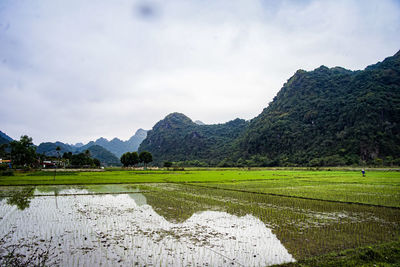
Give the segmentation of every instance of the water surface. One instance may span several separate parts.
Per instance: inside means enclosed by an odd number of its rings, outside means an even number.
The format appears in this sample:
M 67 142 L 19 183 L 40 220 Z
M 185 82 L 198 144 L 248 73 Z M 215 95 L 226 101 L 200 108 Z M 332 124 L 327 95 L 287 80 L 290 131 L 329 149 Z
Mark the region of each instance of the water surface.
M 49 265 L 74 266 L 127 266 L 132 265 L 183 266 L 263 266 L 293 261 L 295 260 L 268 227 L 253 215 L 237 216 L 226 212 L 206 209 L 195 213 L 185 220 L 168 220 L 156 212 L 148 203 L 145 195 L 150 196 L 151 192 L 145 192 L 135 187 L 126 185 L 103 185 L 101 186 L 52 186 L 31 188 L 25 187 L 7 188 L 0 203 L 0 238 L 3 237 L 1 253 L 6 253 L 7 249 L 17 245 L 19 253 L 29 256 L 36 248 L 50 249 Z M 171 214 L 179 214 L 179 210 L 171 210 Z M 169 210 L 163 210 L 162 214 L 166 214 Z

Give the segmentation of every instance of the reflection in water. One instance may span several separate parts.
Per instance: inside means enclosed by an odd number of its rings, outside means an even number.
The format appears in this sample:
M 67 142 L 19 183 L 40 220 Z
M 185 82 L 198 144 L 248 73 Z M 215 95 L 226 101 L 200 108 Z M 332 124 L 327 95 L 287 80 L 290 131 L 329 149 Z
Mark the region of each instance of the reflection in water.
M 142 194 L 138 193 L 134 193 L 136 194 L 129 194 L 129 197 L 133 199 L 135 202 L 137 206 L 142 206 L 147 204 L 147 202 L 146 197 Z
M 54 194 L 55 198 L 56 209 L 58 209 L 57 195 L 58 197 L 60 190 L 57 186 L 54 190 Z
M 21 253 L 28 253 L 51 239 L 56 251 L 57 258 L 52 259 L 49 265 L 78 266 L 150 265 L 173 266 L 201 265 L 217 266 L 230 265 L 263 266 L 293 261 L 292 257 L 272 232 L 258 219 L 250 215 L 239 217 L 224 212 L 212 211 L 196 212 L 184 221 L 176 222 L 169 221 L 155 212 L 152 206 L 146 204 L 146 198 L 143 194 L 91 195 L 82 195 L 64 196 L 65 191 L 60 191 L 57 198 L 59 203 L 54 202 L 51 197 L 37 197 L 32 200 L 30 208 L 23 211 L 10 213 L 8 205 L 0 205 L 0 217 L 4 217 L 0 229 L 0 238 L 11 228 L 16 229 L 13 237 L 7 242 L 25 245 L 21 249 Z M 159 207 L 165 207 L 164 214 L 169 210 L 174 214 L 180 212 L 160 203 Z M 188 217 L 186 211 L 184 217 Z
M 53 195 L 60 194 L 58 195 L 88 194 L 105 194 L 103 193 L 110 194 L 131 193 L 140 192 L 139 188 L 135 185 L 123 184 L 107 184 L 103 185 L 60 185 L 40 186 L 36 186 L 35 191 L 35 195 L 43 196 L 44 195 Z
M 11 191 L 9 191 L 9 196 L 7 199 L 7 204 L 12 205 L 16 205 L 19 210 L 23 210 L 29 207 L 31 200 L 32 199 L 34 190 L 30 187 L 26 187 L 26 188 L 19 189 Z

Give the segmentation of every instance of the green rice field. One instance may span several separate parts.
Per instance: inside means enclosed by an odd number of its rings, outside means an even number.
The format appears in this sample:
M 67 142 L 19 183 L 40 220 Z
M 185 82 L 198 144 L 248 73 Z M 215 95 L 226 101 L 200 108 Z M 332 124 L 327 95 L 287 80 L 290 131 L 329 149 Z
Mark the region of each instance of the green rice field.
M 53 191 L 57 188 L 68 188 L 72 186 L 95 193 L 107 193 L 114 194 L 140 192 L 156 213 L 173 223 L 183 223 L 197 213 L 205 211 L 225 212 L 239 217 L 250 214 L 264 223 L 276 236 L 297 262 L 287 265 L 332 265 L 362 265 L 373 266 L 379 264 L 398 266 L 400 262 L 399 254 L 400 246 L 400 172 L 395 170 L 367 170 L 366 177 L 362 177 L 360 170 L 322 170 L 259 169 L 255 170 L 239 169 L 191 169 L 180 171 L 156 170 L 141 171 L 131 170 L 107 170 L 103 172 L 58 172 L 54 178 L 54 172 L 37 172 L 17 173 L 13 176 L 0 177 L 0 194 L 4 197 L 9 197 L 12 192 L 30 192 L 39 184 L 42 192 Z

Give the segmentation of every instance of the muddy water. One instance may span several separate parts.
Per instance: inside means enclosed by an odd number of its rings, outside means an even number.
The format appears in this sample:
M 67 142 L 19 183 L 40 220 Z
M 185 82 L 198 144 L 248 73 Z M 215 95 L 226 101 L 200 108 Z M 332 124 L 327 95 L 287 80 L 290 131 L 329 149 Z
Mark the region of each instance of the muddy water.
M 281 243 L 267 226 L 257 218 L 250 215 L 239 217 L 224 212 L 207 210 L 193 214 L 188 220 L 178 223 L 170 222 L 155 212 L 152 206 L 148 205 L 145 196 L 133 188 L 109 188 L 104 189 L 61 188 L 51 189 L 38 187 L 22 200 L 24 205 L 20 206 L 6 197 L 0 201 L 0 238 L 2 238 L 0 253 L 5 254 L 10 248 L 17 247 L 18 252 L 29 257 L 37 248 L 50 251 L 49 265 L 72 266 L 130 266 L 134 265 L 169 266 L 263 266 L 295 261 Z M 103 194 L 108 191 L 114 194 Z

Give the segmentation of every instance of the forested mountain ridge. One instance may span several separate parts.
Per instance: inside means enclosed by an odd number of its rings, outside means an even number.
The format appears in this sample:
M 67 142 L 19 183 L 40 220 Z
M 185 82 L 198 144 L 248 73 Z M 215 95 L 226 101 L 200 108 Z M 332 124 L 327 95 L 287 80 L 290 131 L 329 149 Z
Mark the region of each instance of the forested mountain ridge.
M 253 165 L 309 165 L 313 166 L 357 164 L 361 162 L 385 161 L 389 162 L 400 158 L 400 51 L 396 55 L 369 67 L 362 71 L 352 71 L 337 67 L 329 68 L 322 66 L 310 72 L 299 70 L 290 78 L 267 108 L 258 116 L 251 121 L 247 130 L 238 140 L 235 155 L 230 158 L 230 162 L 245 161 Z
M 139 147 L 139 151 L 149 151 L 153 154 L 154 163 L 159 164 L 165 161 L 173 161 L 177 162 L 192 161 L 193 165 L 200 164 L 215 165 L 228 155 L 232 150 L 233 141 L 243 132 L 247 125 L 246 120 L 236 119 L 223 124 L 207 125 L 200 125 L 195 123 L 189 118 L 183 114 L 179 113 L 171 113 L 155 125 L 152 130 L 148 131 L 147 137 Z
M 44 154 L 48 156 L 57 156 L 58 154 L 56 150 L 57 147 L 60 147 L 60 153 L 62 154 L 65 152 L 79 153 L 88 149 L 94 146 L 101 146 L 106 150 L 112 153 L 115 158 L 119 158 L 122 153 L 128 152 L 137 151 L 139 145 L 146 136 L 148 131 L 142 129 L 138 129 L 135 134 L 129 140 L 125 141 L 115 138 L 110 141 L 104 138 L 98 138 L 95 142 L 91 141 L 85 145 L 80 146 L 76 146 L 67 144 L 60 142 L 44 142 L 40 144 L 37 148 L 37 153 Z M 115 159 L 107 156 L 111 160 Z M 112 162 L 107 161 L 108 164 Z M 107 154 L 106 152 L 101 154 Z
M 63 153 L 67 152 L 78 153 L 79 149 L 76 148 L 58 141 L 56 142 L 43 142 L 38 145 L 40 146 L 37 146 L 36 151 L 38 154 L 43 154 L 47 156 L 58 157 L 58 154 L 63 155 Z M 57 152 L 56 148 L 59 147 L 60 151 Z
M 100 160 L 103 165 L 110 166 L 110 165 L 117 166 L 121 165 L 119 158 L 121 153 L 136 151 L 143 140 L 147 135 L 147 131 L 139 128 L 134 135 L 129 140 L 125 141 L 115 138 L 110 141 L 104 138 L 99 138 L 94 142 L 92 141 L 85 145 L 77 146 L 71 145 L 61 142 L 42 142 L 36 148 L 36 152 L 39 154 L 43 154 L 47 156 L 56 157 L 61 156 L 65 153 L 77 154 L 89 150 L 94 157 Z M 12 139 L 0 130 L 0 144 L 8 144 Z M 60 151 L 56 151 L 57 147 L 59 147 Z
M 103 147 L 113 153 L 115 156 L 120 157 L 123 153 L 137 151 L 141 142 L 145 139 L 147 135 L 147 131 L 142 129 L 138 129 L 134 135 L 128 140 L 127 141 L 123 141 L 118 138 L 115 138 L 109 141 L 106 139 L 102 137 L 98 139 L 95 141 L 91 141 L 87 144 L 80 147 L 81 149 L 85 149 L 90 147 L 94 145 L 99 145 Z
M 120 166 L 121 164 L 119 158 L 117 157 L 112 153 L 103 147 L 99 145 L 93 145 L 86 149 L 89 150 L 92 157 L 98 159 L 103 164 L 101 165 L 110 166 Z
M 0 144 L 7 144 L 12 141 L 14 140 L 6 134 L 1 131 L 0 132 Z
M 283 86 L 271 103 L 256 117 L 249 122 L 241 119 L 236 119 L 223 124 L 205 125 L 198 121 L 194 122 L 182 113 L 172 113 L 157 123 L 149 132 L 139 129 L 135 135 L 127 141 L 122 141 L 116 138 L 110 141 L 102 138 L 78 148 L 61 143 L 43 143 L 37 148 L 38 152 L 56 156 L 56 147 L 60 145 L 61 153 L 68 152 L 78 153 L 94 145 L 100 145 L 104 147 L 111 145 L 114 153 L 122 153 L 121 144 L 125 144 L 126 151 L 135 151 L 139 141 L 143 140 L 138 150 L 152 152 L 155 165 L 160 165 L 166 161 L 178 162 L 189 165 L 202 166 L 327 166 L 361 164 L 400 165 L 400 51 L 393 56 L 359 71 L 352 71 L 339 67 L 329 68 L 322 66 L 312 71 L 298 70 Z M 0 145 L 3 139 L 0 131 Z M 108 153 L 99 151 L 100 154 L 109 155 Z
M 59 142 L 46 142 L 42 143 L 35 149 L 38 154 L 43 154 L 47 156 L 57 157 L 61 156 L 65 153 L 71 152 L 72 154 L 76 154 L 84 152 L 85 150 L 89 150 L 92 157 L 98 159 L 103 165 L 107 166 L 111 166 L 120 165 L 119 158 L 109 151 L 103 147 L 99 145 L 94 144 L 87 147 L 81 147 L 77 148 L 70 145 Z M 55 150 L 58 147 L 60 147 L 60 151 Z

